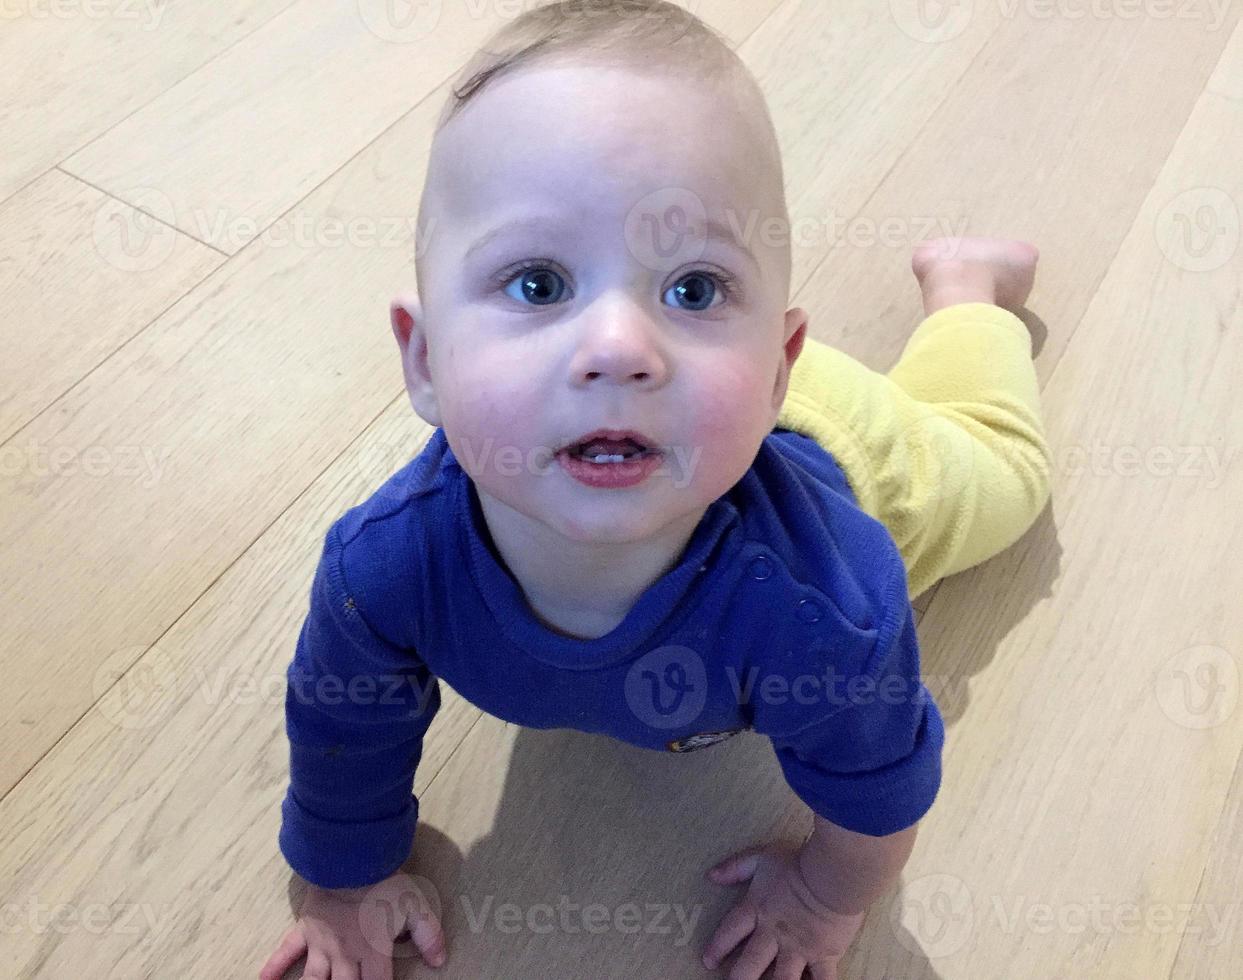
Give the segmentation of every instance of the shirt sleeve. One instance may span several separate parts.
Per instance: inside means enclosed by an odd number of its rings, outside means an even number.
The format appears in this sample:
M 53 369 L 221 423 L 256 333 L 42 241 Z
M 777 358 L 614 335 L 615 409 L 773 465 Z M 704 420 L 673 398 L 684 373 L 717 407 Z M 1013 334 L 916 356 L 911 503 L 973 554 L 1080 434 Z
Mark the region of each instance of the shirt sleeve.
M 908 600 L 882 631 L 863 671 L 835 674 L 830 666 L 820 664 L 819 695 L 794 705 L 788 697 L 780 706 L 761 703 L 753 707 L 757 731 L 770 736 L 775 753 L 789 786 L 816 814 L 850 831 L 882 837 L 912 826 L 929 810 L 940 788 L 944 728 L 941 713 L 920 677 L 919 654 L 912 606 Z M 773 731 L 784 720 L 790 730 Z M 790 684 L 789 691 L 798 692 L 798 685 Z
M 413 841 L 418 812 L 413 784 L 424 735 L 440 705 L 439 683 L 412 649 L 399 648 L 377 634 L 365 620 L 360 597 L 350 593 L 345 579 L 338 527 L 335 523 L 328 533 L 311 590 L 310 603 L 287 674 L 285 713 L 290 752 L 290 781 L 283 805 L 278 847 L 292 868 L 304 879 L 323 888 L 364 887 L 391 875 L 408 858 Z
M 886 374 L 874 371 L 843 352 L 808 338 L 792 369 L 787 394 L 777 424 L 812 437 L 839 461 L 861 508 L 889 528 L 908 570 L 908 592 L 914 598 L 941 578 L 983 562 L 1016 542 L 1033 523 L 1050 497 L 1052 458 L 1046 438 L 1029 331 L 1014 313 L 986 302 L 951 305 L 926 317 L 912 333 L 897 363 Z

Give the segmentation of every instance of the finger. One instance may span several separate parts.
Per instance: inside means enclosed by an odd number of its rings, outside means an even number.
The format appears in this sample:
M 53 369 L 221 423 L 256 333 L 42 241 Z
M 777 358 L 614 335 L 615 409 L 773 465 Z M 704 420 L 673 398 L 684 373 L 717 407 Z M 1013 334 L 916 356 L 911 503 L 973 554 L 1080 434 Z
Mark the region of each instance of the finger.
M 758 865 L 760 854 L 760 849 L 749 849 L 728 858 L 709 869 L 709 876 L 716 882 L 722 884 L 735 884 L 749 879 L 753 876 Z
M 300 923 L 296 923 L 283 936 L 278 946 L 261 969 L 259 976 L 261 980 L 278 980 L 306 951 L 307 945 Z
M 802 980 L 803 975 L 806 964 L 804 959 L 798 955 L 782 949 L 778 954 L 773 974 L 772 980 Z
M 775 936 L 765 932 L 757 931 L 748 942 L 729 974 L 728 980 L 758 980 L 779 952 L 779 944 Z
M 307 964 L 302 980 L 329 980 L 330 972 L 330 966 L 328 957 L 321 949 L 311 949 L 308 953 Z
M 446 959 L 446 942 L 442 927 L 438 917 L 422 911 L 416 911 L 407 919 L 412 940 L 423 958 L 432 967 L 441 967 Z
M 709 968 L 713 968 L 741 941 L 754 930 L 757 920 L 754 908 L 745 902 L 737 905 L 725 916 L 705 949 L 702 962 Z
M 813 980 L 838 980 L 838 973 L 836 965 L 840 958 L 838 957 L 831 957 L 827 959 L 808 964 L 808 969 L 811 973 Z

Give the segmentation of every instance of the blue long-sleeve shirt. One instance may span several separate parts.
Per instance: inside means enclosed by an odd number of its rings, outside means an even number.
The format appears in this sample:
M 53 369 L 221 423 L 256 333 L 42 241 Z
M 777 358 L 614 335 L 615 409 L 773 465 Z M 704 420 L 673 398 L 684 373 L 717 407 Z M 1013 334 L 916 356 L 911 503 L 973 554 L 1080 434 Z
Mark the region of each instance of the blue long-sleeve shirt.
M 747 729 L 769 737 L 790 788 L 818 814 L 845 828 L 878 837 L 909 827 L 929 809 L 939 789 L 944 728 L 940 713 L 920 678 L 919 651 L 903 561 L 886 527 L 860 509 L 832 454 L 806 435 L 778 427 L 765 439 L 749 471 L 708 508 L 675 567 L 649 586 L 616 629 L 597 639 L 576 639 L 548 629 L 532 612 L 490 537 L 475 489 L 439 428 L 414 459 L 329 527 L 289 674 L 286 707 L 291 779 L 283 804 L 279 848 L 298 875 L 322 887 L 361 887 L 393 874 L 409 855 L 419 809 L 411 791 L 425 733 L 440 705 L 440 679 L 478 707 L 506 721 L 535 728 L 569 728 L 606 734 L 654 750 L 690 752 Z

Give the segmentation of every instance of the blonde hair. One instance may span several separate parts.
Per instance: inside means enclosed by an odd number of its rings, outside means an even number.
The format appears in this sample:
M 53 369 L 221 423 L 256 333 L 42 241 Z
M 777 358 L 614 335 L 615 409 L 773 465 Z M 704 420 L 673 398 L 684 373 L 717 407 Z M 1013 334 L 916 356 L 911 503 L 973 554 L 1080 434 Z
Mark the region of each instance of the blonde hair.
M 758 119 L 762 130 L 758 165 L 774 167 L 784 215 L 784 176 L 776 132 L 759 84 L 725 37 L 687 9 L 666 0 L 557 0 L 527 10 L 495 31 L 455 76 L 432 138 L 462 112 L 496 78 L 544 63 L 582 63 L 649 72 L 715 85 L 725 98 L 733 98 Z M 424 253 L 422 219 L 416 220 L 416 256 Z M 418 209 L 423 213 L 427 184 Z
M 617 67 L 654 71 L 710 80 L 739 80 L 740 76 L 751 79 L 746 68 L 723 36 L 686 9 L 666 0 L 559 0 L 528 10 L 496 31 L 467 62 L 455 79 L 436 128 L 437 132 L 464 109 L 492 79 L 534 64 L 563 58 Z

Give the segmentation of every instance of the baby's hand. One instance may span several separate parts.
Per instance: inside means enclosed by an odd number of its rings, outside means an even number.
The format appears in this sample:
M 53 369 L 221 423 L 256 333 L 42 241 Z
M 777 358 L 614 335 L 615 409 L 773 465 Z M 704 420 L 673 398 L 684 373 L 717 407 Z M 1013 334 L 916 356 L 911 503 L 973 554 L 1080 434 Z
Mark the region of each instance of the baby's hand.
M 278 980 L 303 953 L 308 957 L 302 977 L 311 980 L 393 980 L 393 948 L 395 939 L 408 931 L 424 960 L 437 968 L 445 962 L 445 940 L 439 919 L 415 877 L 399 872 L 373 885 L 356 889 L 323 889 L 310 884 L 300 911 L 299 921 L 286 932 L 278 947 L 260 971 L 260 980 Z
M 806 968 L 815 980 L 838 980 L 837 964 L 859 930 L 866 913 L 840 914 L 819 903 L 804 879 L 797 862 L 798 848 L 775 844 L 746 850 L 727 859 L 709 870 L 710 879 L 721 884 L 734 884 L 750 879 L 752 883 L 743 899 L 725 916 L 706 948 L 703 961 L 711 969 L 743 939 L 751 937 L 729 974 L 728 980 L 757 980 L 775 957 L 776 963 L 771 980 L 800 980 Z

